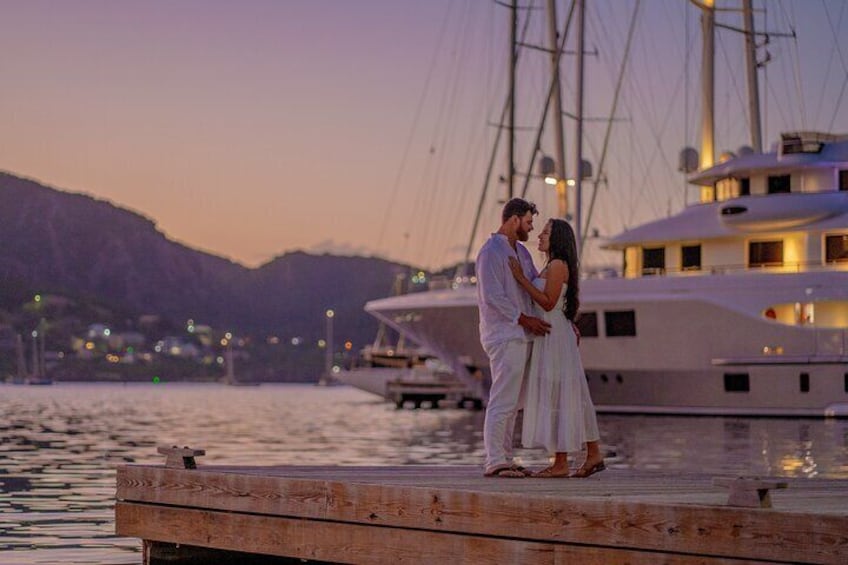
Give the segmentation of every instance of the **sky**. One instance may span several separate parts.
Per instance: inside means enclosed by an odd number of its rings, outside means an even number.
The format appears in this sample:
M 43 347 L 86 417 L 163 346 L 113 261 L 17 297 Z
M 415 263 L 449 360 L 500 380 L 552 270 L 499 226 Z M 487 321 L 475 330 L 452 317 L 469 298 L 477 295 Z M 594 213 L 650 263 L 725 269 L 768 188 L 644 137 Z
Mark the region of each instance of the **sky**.
M 502 140 L 490 187 L 481 195 L 506 93 L 509 10 L 491 0 L 62 0 L 0 0 L 0 169 L 64 190 L 101 198 L 149 217 L 171 239 L 254 268 L 290 251 L 371 255 L 433 269 L 454 264 L 497 228 L 506 162 Z M 677 154 L 684 145 L 697 145 L 699 42 L 698 12 L 689 0 L 641 0 L 600 182 L 592 224 L 601 239 L 634 224 L 678 211 L 697 196 L 677 170 Z M 797 31 L 794 40 L 774 36 L 758 50 L 759 59 L 771 58 L 760 72 L 764 139 L 771 144 L 781 131 L 809 129 L 848 133 L 848 101 L 843 101 L 848 73 L 848 3 L 838 0 L 754 0 L 756 27 L 775 32 Z M 586 31 L 585 155 L 597 168 L 636 0 L 589 0 Z M 743 62 L 738 34 L 720 28 L 717 41 L 716 130 L 719 148 L 735 149 L 747 143 Z M 529 48 L 519 54 L 516 171 L 526 173 L 549 79 L 549 56 Z M 527 43 L 545 43 L 544 0 L 519 2 L 539 8 L 520 13 L 519 29 Z M 530 177 L 526 196 L 542 206 L 542 217 L 556 214 L 556 197 L 538 178 Z M 575 56 L 567 53 L 561 63 L 566 114 L 575 108 Z M 574 169 L 574 121 L 566 116 L 566 172 Z M 563 28 L 571 1 L 557 0 L 559 28 Z M 721 11 L 719 20 L 740 27 L 738 13 Z M 554 153 L 550 126 L 546 126 L 541 150 Z M 481 222 L 472 235 L 474 216 L 482 199 Z M 575 33 L 569 32 L 566 50 L 573 46 Z

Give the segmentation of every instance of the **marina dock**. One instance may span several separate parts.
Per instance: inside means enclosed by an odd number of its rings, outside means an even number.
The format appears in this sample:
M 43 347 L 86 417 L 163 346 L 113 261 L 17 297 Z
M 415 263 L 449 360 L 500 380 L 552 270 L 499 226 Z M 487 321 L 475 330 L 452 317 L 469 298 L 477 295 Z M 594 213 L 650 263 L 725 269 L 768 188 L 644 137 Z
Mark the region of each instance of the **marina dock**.
M 195 469 L 176 468 L 173 457 L 168 465 L 125 465 L 117 471 L 116 534 L 143 539 L 144 563 L 277 563 L 284 557 L 337 563 L 489 563 L 580 564 L 733 563 L 848 563 L 848 480 L 778 479 L 765 485 L 776 488 L 745 491 L 754 495 L 751 507 L 728 505 L 734 477 L 726 476 L 656 473 L 611 469 L 586 479 L 485 478 L 476 466 L 409 466 L 387 467 L 286 466 L 256 467 L 199 465 Z

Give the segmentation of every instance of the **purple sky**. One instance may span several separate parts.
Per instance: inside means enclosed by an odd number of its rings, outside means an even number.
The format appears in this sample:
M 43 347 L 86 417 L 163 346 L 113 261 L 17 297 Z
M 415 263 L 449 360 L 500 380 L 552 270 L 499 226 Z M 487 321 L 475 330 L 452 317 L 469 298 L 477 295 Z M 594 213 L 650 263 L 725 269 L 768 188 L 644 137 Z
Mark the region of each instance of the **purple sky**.
M 0 0 L 0 168 L 63 189 L 106 199 L 154 219 L 166 236 L 253 267 L 292 249 L 378 255 L 436 269 L 459 260 L 468 241 L 495 130 L 486 124 L 497 120 L 505 96 L 507 11 L 488 0 L 152 0 L 129 2 L 106 0 Z M 603 235 L 677 210 L 696 196 L 676 171 L 678 150 L 686 143 L 696 144 L 699 31 L 696 11 L 688 0 L 643 0 L 608 159 L 607 182 L 599 191 L 596 225 Z M 773 58 L 761 78 L 767 143 L 789 128 L 848 132 L 848 102 L 839 98 L 848 72 L 848 11 L 843 1 L 769 0 L 756 25 L 773 30 L 797 29 L 798 41 L 773 39 L 767 48 Z M 599 54 L 587 57 L 586 115 L 607 116 L 634 2 L 630 0 L 588 1 L 587 49 Z M 716 93 L 718 147 L 734 149 L 745 143 L 744 80 L 741 57 L 734 34 L 720 30 L 716 65 L 720 74 Z M 519 124 L 537 124 L 548 59 L 528 51 L 522 57 Z M 496 225 L 499 193 L 490 193 L 474 246 Z M 605 126 L 595 121 L 586 128 L 588 158 L 596 162 Z M 555 214 L 554 197 L 534 180 L 527 196 L 543 205 L 543 217 Z M 567 112 L 573 100 L 573 58 L 563 61 Z M 530 40 L 545 41 L 542 9 L 531 15 Z M 524 170 L 531 134 L 523 133 L 516 168 Z M 687 36 L 692 49 L 687 85 L 684 69 Z M 738 26 L 738 15 L 724 13 L 719 18 Z M 571 2 L 558 1 L 560 22 Z M 543 150 L 554 151 L 548 135 Z M 499 158 L 496 176 L 505 169 Z M 574 126 L 566 119 L 568 137 Z

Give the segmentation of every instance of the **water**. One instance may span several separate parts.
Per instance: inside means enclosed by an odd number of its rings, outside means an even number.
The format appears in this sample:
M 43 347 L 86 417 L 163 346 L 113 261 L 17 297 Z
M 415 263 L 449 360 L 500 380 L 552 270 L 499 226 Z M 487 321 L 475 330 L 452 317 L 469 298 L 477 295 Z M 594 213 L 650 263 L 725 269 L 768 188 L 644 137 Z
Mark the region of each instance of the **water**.
M 462 410 L 399 410 L 368 394 L 346 387 L 317 387 L 309 385 L 265 385 L 258 387 L 170 384 L 125 385 L 107 384 L 59 384 L 45 387 L 0 385 L 0 562 L 4 565 L 56 563 L 99 564 L 140 564 L 141 541 L 114 536 L 115 467 L 125 463 L 161 464 L 165 459 L 156 452 L 156 445 L 185 445 L 208 450 L 198 463 L 250 465 L 294 464 L 387 465 L 424 464 L 479 464 L 482 458 L 482 413 Z M 600 415 L 599 421 L 608 467 L 723 474 L 848 479 L 848 420 L 751 419 L 712 417 L 660 417 Z M 525 464 L 543 466 L 544 453 L 521 451 Z

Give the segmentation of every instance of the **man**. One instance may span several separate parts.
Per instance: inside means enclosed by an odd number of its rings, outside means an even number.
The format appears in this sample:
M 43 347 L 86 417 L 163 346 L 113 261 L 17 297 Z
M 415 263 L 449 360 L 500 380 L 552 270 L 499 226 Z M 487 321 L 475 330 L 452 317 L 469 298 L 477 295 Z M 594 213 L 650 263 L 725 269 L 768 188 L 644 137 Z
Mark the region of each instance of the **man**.
M 533 227 L 533 216 L 537 214 L 535 205 L 520 198 L 515 198 L 504 204 L 501 226 L 482 247 L 476 259 L 477 285 L 481 343 L 489 358 L 492 381 L 484 423 L 485 476 L 518 478 L 526 476 L 526 471 L 512 462 L 512 444 L 516 415 L 523 391 L 525 367 L 528 359 L 529 340 L 535 335 L 546 335 L 551 325 L 539 318 L 527 315 L 533 309 L 529 295 L 520 288 L 509 268 L 509 257 L 517 257 L 527 278 L 533 280 L 537 275 L 530 253 L 520 242 L 526 242 Z

